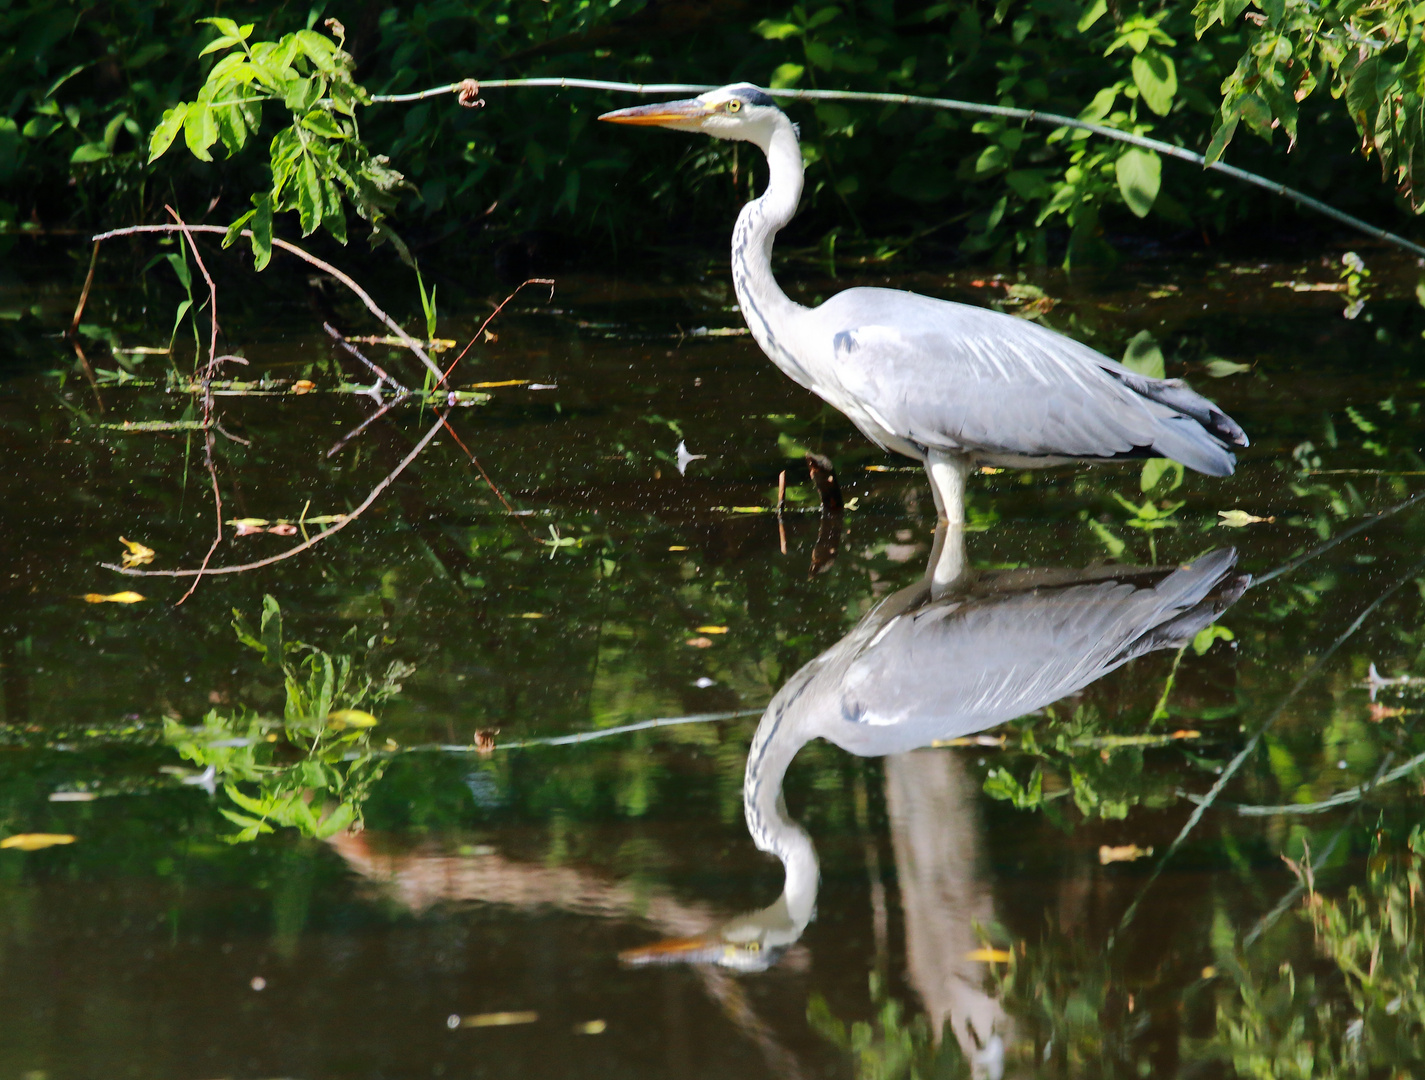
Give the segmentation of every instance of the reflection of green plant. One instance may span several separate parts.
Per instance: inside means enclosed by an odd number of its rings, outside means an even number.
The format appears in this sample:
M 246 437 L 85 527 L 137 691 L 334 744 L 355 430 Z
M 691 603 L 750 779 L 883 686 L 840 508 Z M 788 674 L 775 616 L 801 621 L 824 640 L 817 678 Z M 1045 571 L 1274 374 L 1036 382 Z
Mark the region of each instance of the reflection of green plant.
M 841 1051 L 854 1056 L 855 1077 L 859 1080 L 928 1080 L 931 1076 L 953 1078 L 970 1075 L 954 1038 L 944 1039 L 938 1056 L 928 1018 L 920 1013 L 906 1020 L 902 1004 L 887 994 L 881 977 L 873 972 L 869 977 L 870 995 L 877 1015 L 872 1022 L 858 1021 L 848 1026 L 833 1015 L 826 999 L 814 993 L 809 1000 L 807 1018 L 812 1029 Z
M 1010 802 L 1018 809 L 1041 809 L 1057 798 L 1071 794 L 1076 807 L 1087 818 L 1123 819 L 1134 804 L 1165 805 L 1174 799 L 1171 789 L 1179 781 L 1171 778 L 1163 791 L 1153 791 L 1144 774 L 1143 748 L 1172 743 L 1173 735 L 1116 735 L 1106 730 L 1107 725 L 1096 707 L 1079 705 L 1068 720 L 1056 714 L 1054 707 L 1046 708 L 1042 716 L 1027 717 L 1013 724 L 1018 740 L 1017 750 L 1034 764 L 1027 778 L 1020 780 L 1008 765 L 991 769 L 983 788 L 990 797 Z
M 1223 957 L 1238 986 L 1236 998 L 1218 1005 L 1218 1037 L 1226 1046 L 1239 1075 L 1270 1080 L 1281 1078 L 1386 1075 L 1400 1063 L 1425 1061 L 1425 938 L 1422 934 L 1422 869 L 1425 865 L 1425 832 L 1416 824 L 1402 853 L 1383 852 L 1386 836 L 1378 830 L 1373 841 L 1366 890 L 1352 886 L 1344 899 L 1334 899 L 1316 891 L 1308 858 L 1290 864 L 1306 889 L 1302 913 L 1313 927 L 1319 952 L 1336 966 L 1329 979 L 1299 974 L 1290 962 L 1283 962 L 1274 975 L 1260 976 L 1251 970 L 1249 958 Z
M 400 683 L 414 668 L 394 660 L 378 678 L 362 670 L 360 655 L 329 652 L 283 638 L 281 611 L 275 598 L 266 595 L 260 626 L 256 634 L 236 609 L 233 625 L 240 642 L 262 655 L 265 665 L 281 670 L 285 685 L 285 708 L 281 722 L 241 707 L 228 713 L 211 710 L 196 729 L 169 719 L 164 727 L 167 740 L 185 758 L 203 769 L 209 782 L 220 785 L 239 810 L 220 809 L 242 831 L 228 838 L 234 842 L 249 841 L 276 825 L 297 828 L 306 836 L 325 837 L 362 822 L 362 807 L 371 786 L 384 772 L 385 762 L 376 757 L 370 744 L 375 718 L 362 707 L 380 703 L 400 692 Z M 256 795 L 244 792 L 239 785 L 257 785 Z M 354 641 L 354 629 L 344 641 Z

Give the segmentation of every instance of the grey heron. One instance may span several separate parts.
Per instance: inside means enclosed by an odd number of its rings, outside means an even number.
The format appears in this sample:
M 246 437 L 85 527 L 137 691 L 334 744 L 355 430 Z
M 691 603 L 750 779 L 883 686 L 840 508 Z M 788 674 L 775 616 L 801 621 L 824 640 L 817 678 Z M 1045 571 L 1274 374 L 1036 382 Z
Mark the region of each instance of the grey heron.
M 685 962 L 712 963 L 743 971 L 763 970 L 802 935 L 814 912 L 819 879 L 818 860 L 809 835 L 788 815 L 782 796 L 783 777 L 802 746 L 818 736 L 859 757 L 898 754 L 985 730 L 1071 695 L 1131 660 L 1154 650 L 1184 646 L 1242 595 L 1251 578 L 1234 572 L 1236 550 L 1219 548 L 1182 567 L 1105 566 L 1086 570 L 1023 570 L 961 575 L 947 592 L 936 588 L 935 562 L 943 549 L 938 545 L 923 579 L 881 600 L 847 636 L 792 675 L 769 703 L 750 744 L 744 778 L 744 818 L 755 845 L 784 863 L 785 889 L 771 907 L 732 919 L 713 934 L 666 941 L 624 952 L 622 960 L 633 965 Z
M 732 239 L 732 275 L 738 302 L 756 342 L 786 375 L 847 415 L 871 441 L 924 463 L 941 521 L 962 525 L 965 479 L 974 465 L 1025 467 L 1137 457 L 1168 457 L 1207 475 L 1229 476 L 1236 462 L 1230 447 L 1248 445 L 1240 425 L 1180 381 L 1141 375 L 1084 345 L 1030 321 L 981 308 L 884 288 L 849 288 L 811 309 L 789 299 L 774 279 L 770 257 L 775 236 L 794 216 L 803 186 L 803 163 L 797 129 L 766 92 L 741 82 L 685 100 L 629 108 L 603 114 L 599 119 L 622 124 L 663 127 L 752 143 L 764 151 L 770 170 L 766 190 L 739 213 Z

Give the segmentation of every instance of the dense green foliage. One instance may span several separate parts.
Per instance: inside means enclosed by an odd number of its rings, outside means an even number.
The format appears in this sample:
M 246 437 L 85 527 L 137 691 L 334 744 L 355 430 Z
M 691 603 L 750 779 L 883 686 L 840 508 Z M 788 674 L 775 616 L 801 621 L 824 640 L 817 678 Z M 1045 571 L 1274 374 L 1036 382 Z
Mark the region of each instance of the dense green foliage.
M 539 226 L 617 241 L 640 230 L 723 220 L 750 183 L 746 150 L 728 144 L 601 130 L 590 121 L 613 98 L 581 91 L 492 91 L 487 109 L 462 109 L 450 95 L 405 105 L 370 104 L 370 95 L 421 89 L 467 78 L 557 75 L 863 89 L 956 97 L 1066 113 L 1206 151 L 1290 180 L 1329 200 L 1389 218 L 1393 194 L 1356 152 L 1378 157 L 1389 178 L 1410 196 L 1420 153 L 1424 62 L 1420 7 L 1403 1 L 1205 0 L 1195 6 L 1106 4 L 1105 0 L 1026 0 L 924 2 L 671 4 L 654 0 L 551 0 L 537 11 L 505 0 L 365 8 L 343 28 L 318 5 L 245 4 L 217 19 L 210 5 L 183 0 L 154 4 L 11 0 L 0 15 L 0 219 L 51 224 L 61 218 L 120 225 L 152 218 L 167 200 L 193 219 L 243 220 L 253 227 L 260 259 L 272 214 L 296 210 L 304 235 L 320 227 L 344 242 L 349 208 L 377 228 L 390 211 L 398 228 L 416 235 L 475 221 L 500 236 Z M 1105 234 L 1149 215 L 1160 233 L 1228 232 L 1261 215 L 1263 196 L 1142 151 L 1078 133 L 892 106 L 881 109 L 830 102 L 791 110 L 802 120 L 812 229 L 832 252 L 839 233 L 915 235 L 942 230 L 970 252 L 1033 262 L 1106 256 Z M 165 151 L 181 132 L 190 155 Z M 1243 126 L 1261 139 L 1233 139 Z

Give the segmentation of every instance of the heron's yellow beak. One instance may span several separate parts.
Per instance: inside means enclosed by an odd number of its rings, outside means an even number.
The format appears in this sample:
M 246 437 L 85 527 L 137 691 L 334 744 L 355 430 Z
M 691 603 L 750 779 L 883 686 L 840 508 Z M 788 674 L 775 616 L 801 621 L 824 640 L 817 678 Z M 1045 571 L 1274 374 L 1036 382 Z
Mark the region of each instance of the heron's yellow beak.
M 735 947 L 727 943 L 717 933 L 692 937 L 665 939 L 643 947 L 625 950 L 619 954 L 619 961 L 626 966 L 642 966 L 690 963 L 714 963 L 720 961 L 728 951 L 736 951 Z
M 622 109 L 602 114 L 598 120 L 634 126 L 659 126 L 679 128 L 695 128 L 714 110 L 697 98 Z

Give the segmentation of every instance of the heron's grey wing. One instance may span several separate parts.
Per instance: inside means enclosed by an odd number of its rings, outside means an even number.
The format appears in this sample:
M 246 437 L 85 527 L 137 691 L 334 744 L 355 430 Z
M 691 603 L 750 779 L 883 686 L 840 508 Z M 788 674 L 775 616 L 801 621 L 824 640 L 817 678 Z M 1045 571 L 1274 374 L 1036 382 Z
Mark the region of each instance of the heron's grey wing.
M 1101 581 L 963 602 L 939 602 L 893 619 L 841 669 L 841 719 L 857 727 L 861 752 L 889 753 L 975 732 L 1043 707 L 1086 686 L 1133 657 L 1189 639 L 1241 593 L 1240 584 L 1228 590 L 1225 602 L 1211 595 L 1230 575 L 1236 551 L 1224 548 L 1168 575 L 1151 588 L 1127 581 Z
M 1235 463 L 1225 444 L 1246 444 L 1240 428 L 1218 409 L 1178 381 L 1146 379 L 1075 341 L 1033 323 L 987 310 L 884 289 L 853 289 L 837 295 L 816 310 L 819 332 L 829 335 L 834 374 L 844 392 L 887 430 L 927 448 L 1035 458 L 1108 458 L 1149 454 L 1173 458 L 1210 475 L 1229 475 Z

